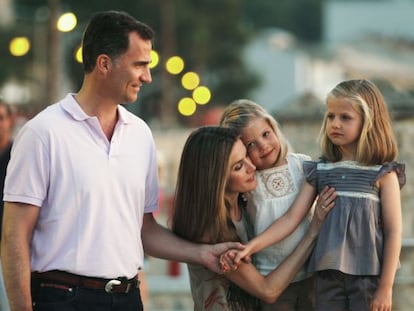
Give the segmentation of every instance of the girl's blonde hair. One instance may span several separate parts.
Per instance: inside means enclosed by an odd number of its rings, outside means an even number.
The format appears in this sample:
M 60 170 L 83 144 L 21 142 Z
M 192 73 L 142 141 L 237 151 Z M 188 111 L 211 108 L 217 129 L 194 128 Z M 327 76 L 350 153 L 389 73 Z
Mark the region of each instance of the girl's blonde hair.
M 346 99 L 352 106 L 361 115 L 363 124 L 358 142 L 356 156 L 356 160 L 362 164 L 371 165 L 377 165 L 396 160 L 398 153 L 398 148 L 392 127 L 390 118 L 386 103 L 380 91 L 371 81 L 362 79 L 356 80 L 349 80 L 341 82 L 330 91 L 327 96 L 327 100 L 332 99 Z M 340 149 L 330 141 L 327 135 L 326 127 L 327 125 L 327 112 L 325 114 L 319 136 L 319 140 L 323 157 L 332 162 L 340 161 L 342 157 Z
M 280 151 L 279 157 L 277 160 L 285 158 L 289 150 L 289 145 L 286 139 L 280 129 L 277 121 L 261 106 L 254 102 L 250 100 L 244 99 L 239 99 L 234 101 L 228 105 L 224 111 L 220 121 L 220 125 L 234 129 L 240 134 L 243 129 L 248 126 L 251 120 L 255 118 L 260 118 L 266 120 L 270 125 L 279 141 L 281 150 Z

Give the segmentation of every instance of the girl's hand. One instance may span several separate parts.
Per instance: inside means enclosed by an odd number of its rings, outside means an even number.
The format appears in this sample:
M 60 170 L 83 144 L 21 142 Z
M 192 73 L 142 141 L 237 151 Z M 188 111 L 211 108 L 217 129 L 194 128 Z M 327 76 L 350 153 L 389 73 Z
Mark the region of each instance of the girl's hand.
M 221 269 L 223 273 L 237 270 L 239 266 L 242 262 L 246 262 L 249 263 L 250 261 L 250 256 L 248 256 L 242 257 L 242 260 L 237 259 L 242 255 L 239 254 L 243 252 L 244 251 L 234 250 L 230 250 L 220 256 L 219 263 Z
M 235 253 L 238 252 L 234 250 L 230 250 L 220 256 L 219 263 L 221 269 L 223 273 L 225 273 L 231 271 L 237 270 L 238 266 L 234 264 L 233 260 L 236 255 Z
M 234 253 L 235 255 L 233 258 L 233 265 L 237 266 L 240 265 L 241 262 L 250 262 L 251 256 L 251 245 L 247 244 L 246 244 L 244 249 L 240 251 L 238 251 Z
M 244 245 L 238 242 L 222 242 L 224 243 L 212 244 L 213 245 L 207 244 L 200 244 L 200 256 L 201 260 L 200 263 L 214 272 L 220 274 L 224 273 L 221 267 L 220 258 L 222 254 L 230 250 L 236 251 L 244 249 Z
M 380 287 L 379 287 L 375 294 L 371 303 L 371 311 L 391 311 L 392 309 L 392 289 L 384 289 Z

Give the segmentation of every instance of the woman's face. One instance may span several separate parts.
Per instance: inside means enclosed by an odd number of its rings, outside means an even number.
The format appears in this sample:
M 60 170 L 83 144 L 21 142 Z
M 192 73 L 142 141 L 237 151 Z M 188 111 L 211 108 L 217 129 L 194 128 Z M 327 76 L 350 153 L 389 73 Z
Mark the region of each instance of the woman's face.
M 231 152 L 229 162 L 229 171 L 226 188 L 226 193 L 228 194 L 233 193 L 237 194 L 254 190 L 257 184 L 255 177 L 255 172 L 256 168 L 251 161 L 247 154 L 246 148 L 243 143 L 239 138 L 234 145 Z

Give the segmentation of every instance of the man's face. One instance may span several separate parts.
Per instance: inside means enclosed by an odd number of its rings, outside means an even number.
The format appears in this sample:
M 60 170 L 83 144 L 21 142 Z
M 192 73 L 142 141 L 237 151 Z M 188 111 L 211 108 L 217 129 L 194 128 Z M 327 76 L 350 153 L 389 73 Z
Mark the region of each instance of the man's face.
M 126 103 L 136 102 L 141 86 L 145 83 L 150 83 L 152 80 L 149 65 L 151 61 L 151 56 L 152 44 L 150 40 L 144 40 L 136 32 L 131 32 L 129 35 L 129 47 L 127 51 L 112 62 L 110 76 L 111 84 L 114 88 L 114 92 L 117 92 L 121 98 L 121 102 Z

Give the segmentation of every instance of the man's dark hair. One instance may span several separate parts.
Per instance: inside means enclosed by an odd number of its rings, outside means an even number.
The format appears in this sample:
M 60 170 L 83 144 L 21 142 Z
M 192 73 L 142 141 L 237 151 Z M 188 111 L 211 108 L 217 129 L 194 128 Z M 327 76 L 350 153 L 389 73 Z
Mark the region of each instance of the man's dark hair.
M 82 43 L 82 50 L 83 64 L 85 73 L 90 73 L 95 66 L 96 60 L 99 55 L 104 54 L 108 55 L 111 59 L 115 59 L 120 55 L 127 51 L 129 44 L 129 33 L 136 32 L 143 40 L 152 40 L 154 36 L 154 32 L 151 27 L 137 20 L 126 12 L 118 11 L 106 11 L 104 12 L 99 12 L 93 15 L 84 33 Z

